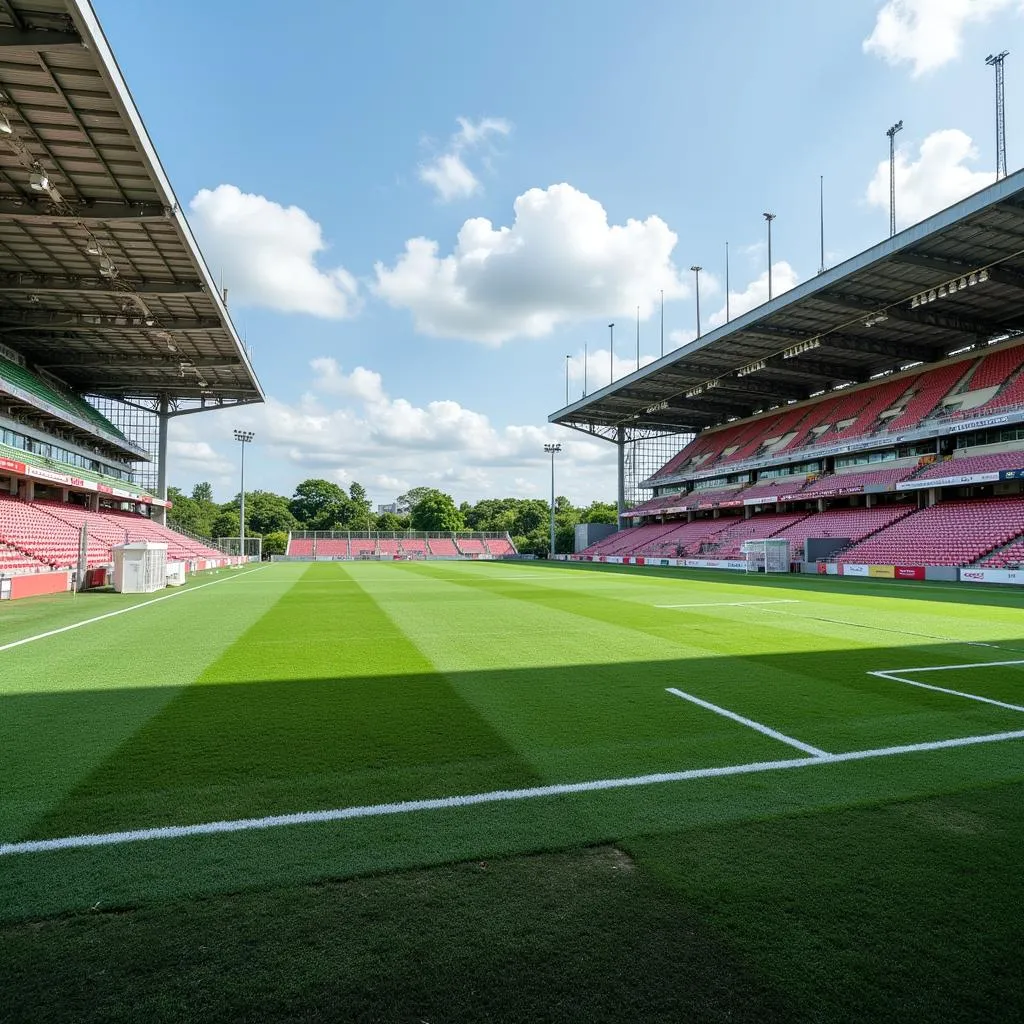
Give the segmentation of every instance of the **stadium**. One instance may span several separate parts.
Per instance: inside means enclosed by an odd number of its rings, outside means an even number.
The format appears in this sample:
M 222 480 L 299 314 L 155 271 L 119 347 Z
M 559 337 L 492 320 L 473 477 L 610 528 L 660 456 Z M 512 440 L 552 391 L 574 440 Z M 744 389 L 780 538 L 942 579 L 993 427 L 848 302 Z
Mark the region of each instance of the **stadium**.
M 0 306 L 6 320 L 0 358 L 0 1020 L 709 1021 L 1019 1020 L 1024 997 L 1019 965 L 1024 766 L 1024 327 L 1024 171 L 1019 171 L 552 414 L 551 423 L 616 445 L 619 526 L 579 528 L 575 553 L 545 559 L 520 556 L 507 532 L 293 531 L 285 555 L 263 560 L 241 521 L 240 537 L 219 543 L 168 526 L 169 421 L 261 403 L 267 398 L 88 0 L 0 2 Z

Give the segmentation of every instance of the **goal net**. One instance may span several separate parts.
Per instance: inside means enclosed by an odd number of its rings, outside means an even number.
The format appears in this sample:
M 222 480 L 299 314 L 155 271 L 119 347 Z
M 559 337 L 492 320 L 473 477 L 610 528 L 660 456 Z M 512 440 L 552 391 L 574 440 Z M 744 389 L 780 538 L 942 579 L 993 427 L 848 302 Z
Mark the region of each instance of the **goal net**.
M 790 572 L 790 548 L 788 540 L 771 538 L 750 540 L 744 542 L 742 550 L 746 560 L 746 572 L 785 573 Z

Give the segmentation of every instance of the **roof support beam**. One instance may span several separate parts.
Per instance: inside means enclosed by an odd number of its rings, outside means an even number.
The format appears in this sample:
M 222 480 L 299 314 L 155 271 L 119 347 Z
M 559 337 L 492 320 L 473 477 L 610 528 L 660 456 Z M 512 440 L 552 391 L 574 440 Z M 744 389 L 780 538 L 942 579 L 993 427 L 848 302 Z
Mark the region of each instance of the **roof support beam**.
M 68 277 L 20 273 L 0 274 L 0 293 L 13 292 L 23 292 L 33 294 L 88 294 L 97 293 L 115 296 L 124 295 L 125 291 L 104 278 Z M 149 280 L 145 281 L 130 281 L 119 277 L 118 282 L 129 287 L 132 293 L 151 296 L 168 295 L 199 295 L 206 293 L 200 280 L 172 281 Z
M 135 203 L 129 204 L 106 201 L 92 201 L 81 203 L 68 204 L 68 208 L 59 208 L 48 200 L 26 200 L 0 199 L 0 216 L 7 220 L 22 221 L 31 221 L 35 223 L 99 223 L 111 221 L 140 220 L 165 220 L 169 213 L 168 208 L 158 203 Z
M 826 302 L 844 308 L 869 313 L 884 313 L 889 317 L 899 321 L 922 324 L 971 336 L 972 338 L 993 336 L 1017 329 L 1017 325 L 994 323 L 969 319 L 952 312 L 913 310 L 894 304 L 887 306 L 877 301 L 852 295 L 835 292 L 824 292 L 819 296 Z
M 92 368 L 105 369 L 153 369 L 232 368 L 241 365 L 241 360 L 237 357 L 199 357 L 179 358 L 163 357 L 156 355 L 104 355 L 100 354 L 70 355 L 62 353 L 49 358 L 45 355 L 36 358 L 36 364 L 46 369 Z
M 904 252 L 893 256 L 894 261 L 919 268 L 936 271 L 937 279 L 932 287 L 955 277 L 964 276 L 986 266 L 985 259 L 970 259 L 959 261 L 937 258 L 913 252 Z M 996 266 L 988 268 L 990 279 L 996 283 L 1024 289 L 1024 275 L 1005 267 Z M 921 287 L 918 291 L 928 290 Z
M 84 45 L 81 37 L 77 32 L 65 30 L 20 29 L 9 27 L 0 28 L 0 47 L 14 48 L 38 52 L 72 48 L 81 49 Z
M 85 332 L 110 331 L 170 331 L 217 330 L 224 327 L 218 317 L 204 317 L 152 318 L 152 323 L 141 317 L 123 316 L 108 316 L 74 313 L 36 313 L 9 309 L 0 313 L 0 331 L 7 329 Z

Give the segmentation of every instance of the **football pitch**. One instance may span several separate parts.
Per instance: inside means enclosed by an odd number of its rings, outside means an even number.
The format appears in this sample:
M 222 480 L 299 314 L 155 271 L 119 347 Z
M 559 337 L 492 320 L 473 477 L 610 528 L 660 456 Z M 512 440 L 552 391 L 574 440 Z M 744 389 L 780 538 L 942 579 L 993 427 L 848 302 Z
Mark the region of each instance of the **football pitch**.
M 1018 593 L 946 585 L 518 563 L 276 563 L 207 577 L 156 598 L 93 594 L 0 607 L 0 956 L 15 966 L 15 989 L 44 1006 L 57 962 L 95 962 L 98 928 L 108 951 L 146 934 L 155 949 L 173 929 L 258 928 L 269 943 L 300 942 L 274 931 L 305 913 L 321 939 L 329 906 L 337 955 L 346 949 L 351 1020 L 598 1019 L 617 1000 L 621 957 L 637 962 L 622 981 L 641 1019 L 858 1019 L 937 1014 L 948 1019 L 1016 1019 L 1024 986 L 1011 961 L 1024 936 L 1019 917 L 1024 800 L 1024 613 Z M 380 1011 L 377 975 L 412 939 L 420 944 L 392 1012 Z M 367 967 L 351 954 L 354 922 L 391 944 Z M 524 1014 L 503 1016 L 487 1002 L 515 980 Z M 471 961 L 465 991 L 430 960 Z M 154 1020 L 164 1006 L 150 983 L 138 995 Z M 96 1019 L 119 1019 L 110 999 L 95 1006 Z M 304 981 L 303 998 L 327 983 L 321 973 Z M 359 897 L 376 910 L 361 920 Z

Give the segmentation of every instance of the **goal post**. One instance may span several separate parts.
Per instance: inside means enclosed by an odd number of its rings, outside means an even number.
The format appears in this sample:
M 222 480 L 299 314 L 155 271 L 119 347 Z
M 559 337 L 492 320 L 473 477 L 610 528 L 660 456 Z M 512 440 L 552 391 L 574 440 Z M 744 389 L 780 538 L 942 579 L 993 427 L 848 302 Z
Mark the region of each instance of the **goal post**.
M 789 541 L 784 539 L 766 538 L 745 541 L 742 549 L 746 562 L 746 573 L 789 573 L 791 568 Z

